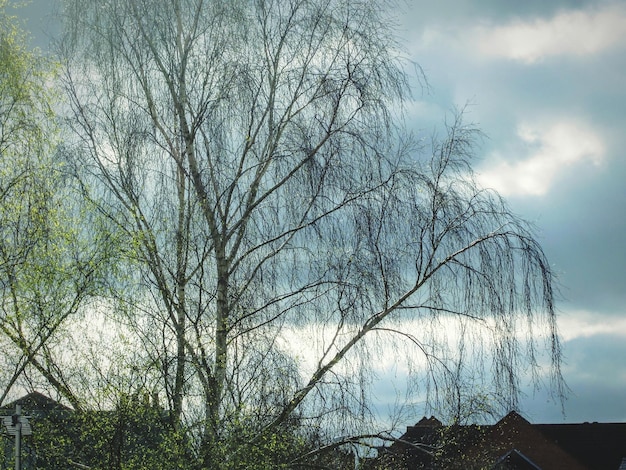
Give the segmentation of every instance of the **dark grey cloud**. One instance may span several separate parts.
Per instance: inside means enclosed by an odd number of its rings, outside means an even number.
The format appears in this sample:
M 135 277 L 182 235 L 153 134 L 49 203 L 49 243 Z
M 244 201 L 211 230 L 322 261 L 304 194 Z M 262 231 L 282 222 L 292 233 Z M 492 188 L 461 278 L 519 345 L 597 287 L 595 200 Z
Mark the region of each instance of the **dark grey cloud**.
M 607 314 L 625 316 L 626 295 L 624 270 L 626 266 L 626 248 L 623 236 L 626 231 L 626 219 L 622 214 L 626 213 L 626 185 L 624 185 L 625 165 L 621 159 L 611 164 L 591 178 L 584 179 L 585 172 L 594 173 L 597 169 L 581 168 L 573 169 L 562 177 L 552 192 L 548 203 L 542 199 L 527 201 L 512 201 L 517 210 L 535 218 L 542 244 L 550 259 L 562 285 L 563 309 L 570 308 L 597 311 Z
M 566 403 L 566 410 L 569 420 L 596 421 L 626 421 L 626 402 L 624 398 L 624 382 L 626 375 L 623 364 L 623 360 L 626 356 L 626 342 L 623 337 L 617 337 L 606 334 L 583 338 L 579 338 L 566 343 L 567 365 L 567 370 L 569 377 L 569 384 L 572 391 L 570 398 Z M 588 412 L 593 409 L 593 413 Z

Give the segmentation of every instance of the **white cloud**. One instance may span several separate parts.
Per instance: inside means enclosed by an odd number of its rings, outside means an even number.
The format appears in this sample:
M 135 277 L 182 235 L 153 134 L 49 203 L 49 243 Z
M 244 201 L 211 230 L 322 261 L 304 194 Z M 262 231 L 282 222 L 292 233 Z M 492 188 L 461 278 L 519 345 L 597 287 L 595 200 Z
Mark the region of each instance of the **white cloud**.
M 608 335 L 626 338 L 626 318 L 612 315 L 603 315 L 599 313 L 594 313 L 586 311 L 573 311 L 560 315 L 558 321 L 560 337 L 565 342 L 580 338 L 587 338 L 599 335 Z
M 549 19 L 537 19 L 530 21 L 518 20 L 500 27 L 486 26 L 477 27 L 474 33 L 474 42 L 478 51 L 483 55 L 508 58 L 530 64 L 551 56 L 559 55 L 580 56 L 593 54 L 619 44 L 623 44 L 626 37 L 626 5 L 617 2 L 598 9 L 563 11 Z
M 529 195 L 540 196 L 547 193 L 556 179 L 565 168 L 578 164 L 590 162 L 597 166 L 604 160 L 606 149 L 603 141 L 595 131 L 584 125 L 569 121 L 561 121 L 549 126 L 523 124 L 518 127 L 518 137 L 528 153 L 524 158 L 512 161 L 499 156 L 489 159 L 491 165 L 478 173 L 478 181 L 484 187 L 494 189 L 504 195 Z

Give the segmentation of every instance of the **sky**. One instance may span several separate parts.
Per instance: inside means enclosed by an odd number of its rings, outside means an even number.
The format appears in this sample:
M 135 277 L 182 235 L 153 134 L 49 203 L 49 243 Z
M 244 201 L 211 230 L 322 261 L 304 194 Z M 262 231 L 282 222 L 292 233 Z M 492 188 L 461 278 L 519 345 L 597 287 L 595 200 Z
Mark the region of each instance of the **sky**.
M 398 35 L 403 39 L 408 58 L 422 67 L 429 85 L 425 88 L 416 83 L 414 102 L 409 104 L 407 116 L 412 127 L 429 135 L 454 108 L 466 108 L 466 120 L 479 126 L 486 136 L 477 152 L 476 170 L 480 183 L 503 193 L 515 213 L 535 224 L 538 237 L 557 275 L 560 288 L 559 323 L 564 353 L 563 375 L 571 391 L 563 409 L 543 395 L 529 393 L 522 403 L 522 414 L 532 422 L 626 422 L 626 183 L 626 0 L 526 0 L 522 2 L 495 0 L 406 0 L 399 11 Z M 56 31 L 48 16 L 58 0 L 35 0 L 19 12 L 33 36 L 33 44 L 46 49 L 47 33 Z
M 533 422 L 626 421 L 626 161 L 626 1 L 529 0 L 517 2 L 493 0 L 440 0 L 436 2 L 409 0 L 402 16 L 402 31 L 410 57 L 426 72 L 428 90 L 417 90 L 411 118 L 416 123 L 435 121 L 455 107 L 466 106 L 466 120 L 476 124 L 486 134 L 475 167 L 481 185 L 496 189 L 507 198 L 514 212 L 535 224 L 539 239 L 557 275 L 560 288 L 559 323 L 564 353 L 564 377 L 571 391 L 562 413 L 560 405 L 549 402 L 542 394 L 523 400 L 523 414 Z

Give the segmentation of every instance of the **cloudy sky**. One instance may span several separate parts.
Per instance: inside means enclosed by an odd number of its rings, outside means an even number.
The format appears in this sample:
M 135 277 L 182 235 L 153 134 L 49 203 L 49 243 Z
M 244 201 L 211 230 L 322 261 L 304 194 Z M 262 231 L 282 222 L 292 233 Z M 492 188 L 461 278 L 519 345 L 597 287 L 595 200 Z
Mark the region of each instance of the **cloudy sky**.
M 626 421 L 626 239 L 626 183 L 626 2 L 617 0 L 527 0 L 520 2 L 495 0 L 407 0 L 401 30 L 410 58 L 420 65 L 428 78 L 429 89 L 417 89 L 409 117 L 415 128 L 429 134 L 453 108 L 468 105 L 466 119 L 480 126 L 487 136 L 479 152 L 476 167 L 481 183 L 505 194 L 515 212 L 536 224 L 541 242 L 559 277 L 562 297 L 559 322 L 565 353 L 564 377 L 572 391 L 562 416 L 561 408 L 540 395 L 524 400 L 524 416 L 535 422 Z M 35 43 L 45 48 L 46 37 L 43 31 L 53 26 L 46 17 L 57 0 L 35 0 L 20 13 L 29 20 L 27 28 L 33 32 Z
M 525 415 L 534 422 L 626 421 L 626 176 L 626 1 L 538 0 L 511 2 L 496 0 L 407 0 L 409 13 L 402 17 L 410 55 L 425 71 L 430 87 L 427 92 L 417 94 L 413 114 L 416 123 L 437 120 L 453 107 L 468 104 L 467 119 L 479 125 L 486 135 L 476 167 L 482 185 L 494 188 L 507 197 L 514 211 L 537 225 L 539 238 L 560 279 L 561 295 L 559 324 L 564 344 L 565 360 L 564 375 L 572 392 L 565 405 L 565 418 L 558 407 L 540 396 L 524 400 Z

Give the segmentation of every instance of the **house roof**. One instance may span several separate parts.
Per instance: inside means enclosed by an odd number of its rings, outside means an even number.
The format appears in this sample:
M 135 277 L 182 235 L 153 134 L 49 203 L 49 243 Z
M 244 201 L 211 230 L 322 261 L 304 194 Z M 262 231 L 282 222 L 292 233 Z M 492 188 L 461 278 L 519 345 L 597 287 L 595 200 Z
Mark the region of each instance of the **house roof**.
M 429 417 L 428 419 L 425 415 L 417 424 L 416 422 L 416 426 L 422 426 L 437 427 L 442 426 L 442 424 L 438 419 L 433 416 Z
M 40 393 L 35 391 L 9 403 L 3 405 L 0 409 L 0 413 L 4 413 L 8 412 L 13 413 L 17 404 L 21 405 L 24 413 L 37 411 L 38 412 L 63 411 L 70 411 L 72 409 Z
M 546 436 L 589 468 L 617 470 L 626 456 L 626 423 L 596 423 L 564 424 L 539 424 L 533 425 Z
M 532 424 L 514 410 L 494 425 L 443 426 L 435 417 L 423 418 L 413 426 L 408 426 L 405 434 L 384 452 L 395 461 L 403 463 L 400 468 L 428 468 L 432 463 L 438 449 L 447 451 L 447 468 L 451 468 L 458 463 L 459 468 L 472 462 L 489 462 L 497 468 L 541 469 L 545 470 L 567 468 L 571 470 L 594 469 L 617 470 L 626 460 L 622 460 L 626 455 L 626 423 L 541 424 Z M 446 450 L 446 439 L 455 443 Z M 427 447 L 432 452 L 424 452 L 419 446 Z
M 553 441 L 547 437 L 538 429 L 516 412 L 512 411 L 494 425 L 488 428 L 479 445 L 468 450 L 477 457 L 481 456 L 488 461 L 494 462 L 513 450 L 523 455 L 541 470 L 566 468 L 572 470 L 582 470 L 586 468 L 574 457 L 569 454 Z

